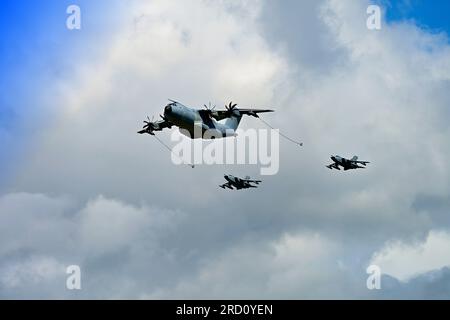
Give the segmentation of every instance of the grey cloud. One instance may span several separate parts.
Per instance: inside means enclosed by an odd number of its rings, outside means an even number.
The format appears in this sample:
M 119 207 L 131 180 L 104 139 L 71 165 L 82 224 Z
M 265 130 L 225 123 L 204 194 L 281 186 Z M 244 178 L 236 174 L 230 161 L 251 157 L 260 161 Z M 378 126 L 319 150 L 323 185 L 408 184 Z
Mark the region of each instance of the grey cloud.
M 276 49 L 285 51 L 290 63 L 294 66 L 299 67 L 299 75 L 303 72 L 311 72 L 327 75 L 331 73 L 335 67 L 346 62 L 348 53 L 341 47 L 339 47 L 327 26 L 322 19 L 322 11 L 326 1 L 322 0 L 318 1 L 311 0 L 303 1 L 288 0 L 283 2 L 271 1 L 264 1 L 260 18 L 260 22 L 263 33 L 269 45 Z
M 449 225 L 450 203 L 450 198 L 447 196 L 432 195 L 422 194 L 418 194 L 414 200 L 413 207 L 416 211 L 430 216 L 433 221 L 436 228 L 442 228 L 446 229 Z
M 382 289 L 376 292 L 376 296 L 386 299 L 419 299 L 442 300 L 446 300 L 450 299 L 450 270 L 447 266 L 438 270 L 434 270 L 418 276 L 406 282 L 401 282 L 394 278 L 389 276 L 383 276 L 382 281 Z
M 158 283 L 158 273 L 161 279 L 169 279 L 167 272 L 175 253 L 180 261 L 188 252 L 170 252 L 176 248 L 165 245 L 165 239 L 176 233 L 178 224 L 184 220 L 184 215 L 180 212 L 174 212 L 146 206 L 136 207 L 114 200 L 101 197 L 88 202 L 81 208 L 73 206 L 67 199 L 53 198 L 44 195 L 26 194 L 9 194 L 0 198 L 0 216 L 2 228 L 2 249 L 0 263 L 0 280 L 3 297 L 39 297 L 39 286 L 50 289 L 44 293 L 50 297 L 71 298 L 73 293 L 65 289 L 65 267 L 74 264 L 81 266 L 84 291 L 75 296 L 94 297 L 107 297 L 110 289 L 119 297 L 127 297 L 125 290 L 131 285 L 136 292 L 129 290 L 128 295 L 136 295 L 138 291 L 146 288 L 145 284 Z M 140 279 L 134 275 L 144 276 L 147 272 L 152 277 Z M 129 284 L 122 289 L 123 281 Z M 137 288 L 138 284 L 144 287 Z

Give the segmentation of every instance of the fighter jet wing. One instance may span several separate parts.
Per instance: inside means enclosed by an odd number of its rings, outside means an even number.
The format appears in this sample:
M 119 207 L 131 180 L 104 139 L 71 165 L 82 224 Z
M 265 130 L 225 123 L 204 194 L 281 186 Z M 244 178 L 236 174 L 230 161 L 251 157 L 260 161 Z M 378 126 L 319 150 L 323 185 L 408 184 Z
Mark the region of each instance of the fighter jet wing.
M 235 188 L 236 186 L 237 190 L 244 189 L 252 188 L 256 188 L 256 186 L 254 186 L 250 183 L 251 181 L 247 179 L 237 178 L 236 177 L 237 181 L 235 183 Z
M 149 120 L 150 121 L 144 121 L 145 125 L 144 125 L 142 130 L 138 131 L 139 134 L 142 134 L 147 133 L 151 135 L 154 135 L 153 131 L 161 131 L 165 128 L 171 128 L 173 124 L 166 119 L 164 118 L 161 120 L 153 122 Z
M 238 182 L 239 186 L 243 189 L 253 188 L 257 188 L 258 187 L 251 184 L 253 183 L 258 184 L 262 181 L 254 180 L 253 180 L 246 178 L 244 179 L 238 178 Z
M 233 190 L 233 185 L 229 182 L 226 183 L 219 186 L 220 187 L 223 189 L 227 188 Z
M 258 184 L 262 182 L 261 180 L 255 180 L 247 179 L 243 179 L 243 181 L 245 181 L 247 183 L 253 183 Z
M 328 168 L 332 170 L 333 169 L 341 170 L 337 164 L 336 163 L 332 163 L 332 164 L 325 166 Z

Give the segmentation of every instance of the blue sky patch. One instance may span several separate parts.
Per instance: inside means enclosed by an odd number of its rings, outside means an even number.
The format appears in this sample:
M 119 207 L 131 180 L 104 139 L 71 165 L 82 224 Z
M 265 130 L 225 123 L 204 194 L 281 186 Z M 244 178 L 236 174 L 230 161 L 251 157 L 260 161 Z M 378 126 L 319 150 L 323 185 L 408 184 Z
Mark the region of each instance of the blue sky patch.
M 387 21 L 414 21 L 415 24 L 422 28 L 435 33 L 440 32 L 445 32 L 450 35 L 450 0 L 381 0 L 378 2 L 386 8 L 386 17 Z

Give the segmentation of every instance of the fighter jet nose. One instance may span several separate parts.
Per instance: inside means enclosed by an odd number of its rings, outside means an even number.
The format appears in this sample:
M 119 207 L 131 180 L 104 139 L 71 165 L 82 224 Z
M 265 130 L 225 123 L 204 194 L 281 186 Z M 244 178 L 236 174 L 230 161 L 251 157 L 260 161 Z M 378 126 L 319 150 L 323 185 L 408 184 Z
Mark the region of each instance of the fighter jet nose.
M 170 114 L 172 111 L 172 106 L 168 105 L 167 105 L 164 110 L 165 115 L 166 114 Z

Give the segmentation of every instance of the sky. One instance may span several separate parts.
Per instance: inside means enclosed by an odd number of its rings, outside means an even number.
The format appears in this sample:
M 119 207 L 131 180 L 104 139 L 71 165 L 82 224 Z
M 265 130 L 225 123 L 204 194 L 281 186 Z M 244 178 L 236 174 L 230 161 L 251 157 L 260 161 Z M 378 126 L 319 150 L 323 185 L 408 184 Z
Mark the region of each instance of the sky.
M 65 26 L 67 17 L 66 10 L 73 1 L 62 1 L 48 0 L 37 3 L 24 0 L 14 1 L 1 1 L 0 23 L 2 39 L 0 45 L 0 66 L 3 71 L 0 76 L 1 104 L 2 111 L 0 117 L 1 129 L 0 140 L 8 151 L 0 154 L 0 163 L 8 168 L 24 156 L 23 152 L 29 145 L 31 139 L 39 129 L 40 125 L 46 125 L 53 114 L 47 103 L 46 99 L 52 99 L 54 85 L 43 86 L 43 83 L 54 84 L 67 78 L 76 70 L 76 60 L 81 56 L 85 59 L 93 59 L 101 48 L 91 46 L 96 36 L 107 38 L 110 33 L 114 31 L 114 22 L 121 18 L 99 14 L 103 11 L 111 11 L 115 5 L 117 11 L 119 5 L 100 0 L 94 2 L 80 1 L 76 3 L 91 8 L 85 12 L 83 19 L 84 25 L 92 31 L 84 34 L 69 32 Z
M 386 6 L 386 16 L 387 20 L 392 22 L 397 21 L 409 20 L 415 23 L 420 27 L 426 29 L 431 32 L 444 32 L 448 33 L 450 29 L 450 23 L 448 19 L 448 12 L 450 12 L 450 2 L 443 0 L 438 0 L 433 2 L 421 0 L 401 0 L 399 1 L 390 1 L 380 2 Z
M 167 298 L 338 299 L 449 299 L 450 292 L 449 155 L 450 49 L 447 1 L 367 1 L 317 0 L 276 2 L 267 0 L 193 1 L 188 5 L 183 1 L 16 1 L 0 0 L 0 228 L 0 298 L 78 298 L 163 299 Z M 220 106 L 232 100 L 246 106 L 275 106 L 276 112 L 264 118 L 292 137 L 300 137 L 305 145 L 301 150 L 281 139 L 279 174 L 262 177 L 262 187 L 248 192 L 227 192 L 217 188 L 227 171 L 238 176 L 259 176 L 257 165 L 198 166 L 194 169 L 173 164 L 167 151 L 153 138 L 136 135 L 145 117 L 160 114 L 169 97 L 198 107 L 209 101 Z M 350 157 L 356 154 L 371 162 L 367 169 L 353 172 L 332 172 L 325 168 L 331 153 Z M 366 29 L 367 6 L 374 3 L 381 5 L 383 13 L 381 30 Z M 73 264 L 81 266 L 82 290 L 66 290 L 66 267 Z M 66 7 L 73 3 L 81 7 L 81 30 L 66 29 Z M 367 290 L 367 266 L 377 264 L 382 272 L 381 290 Z M 264 128 L 256 119 L 244 118 L 243 128 Z M 170 144 L 170 131 L 158 134 L 163 141 Z

